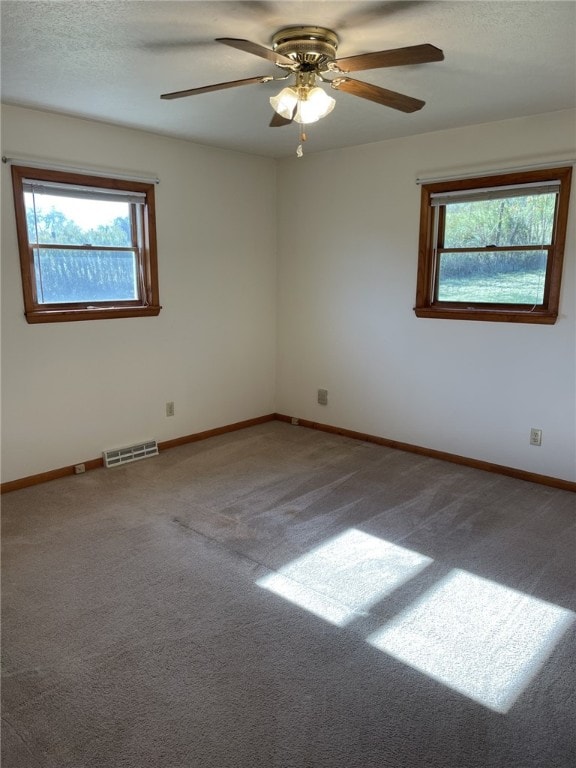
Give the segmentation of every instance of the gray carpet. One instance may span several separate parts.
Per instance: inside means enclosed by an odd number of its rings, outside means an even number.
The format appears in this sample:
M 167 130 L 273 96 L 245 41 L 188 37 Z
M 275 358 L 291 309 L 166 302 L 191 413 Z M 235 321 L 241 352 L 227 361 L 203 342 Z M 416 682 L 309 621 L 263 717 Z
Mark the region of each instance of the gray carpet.
M 319 432 L 275 422 L 164 452 L 158 457 L 112 470 L 97 470 L 3 496 L 3 768 L 568 768 L 576 765 L 574 660 L 576 603 L 573 589 L 576 498 L 574 494 Z

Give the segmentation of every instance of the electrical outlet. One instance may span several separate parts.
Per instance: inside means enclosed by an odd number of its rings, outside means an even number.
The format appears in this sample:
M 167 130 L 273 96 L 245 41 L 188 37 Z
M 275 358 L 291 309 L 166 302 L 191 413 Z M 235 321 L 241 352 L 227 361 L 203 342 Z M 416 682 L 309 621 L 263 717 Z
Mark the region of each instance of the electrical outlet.
M 298 425 L 299 423 L 299 419 L 295 417 L 292 417 L 291 420 L 291 424 L 294 425 Z
M 542 430 L 535 428 L 531 428 L 530 433 L 530 444 L 534 446 L 541 446 L 542 442 Z
M 318 389 L 317 396 L 317 400 L 318 404 L 325 405 L 329 404 L 328 403 L 328 391 L 325 389 Z
M 173 401 L 171 401 L 166 403 L 166 417 L 170 417 L 174 416 L 175 410 Z
M 76 474 L 80 474 L 85 473 L 85 464 L 81 463 L 81 464 L 74 465 L 74 473 Z

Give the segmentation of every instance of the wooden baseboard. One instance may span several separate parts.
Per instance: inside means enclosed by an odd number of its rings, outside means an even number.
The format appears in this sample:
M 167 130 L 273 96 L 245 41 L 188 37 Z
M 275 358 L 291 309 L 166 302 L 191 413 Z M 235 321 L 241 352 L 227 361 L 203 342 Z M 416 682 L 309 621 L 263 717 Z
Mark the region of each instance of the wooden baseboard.
M 384 446 L 478 469 L 556 488 L 569 491 L 576 492 L 576 482 L 561 479 L 493 463 L 397 441 L 381 437 L 298 418 L 298 426 L 322 431 Z M 276 413 L 274 419 L 292 424 L 292 417 Z
M 160 451 L 209 438 L 264 423 L 275 419 L 275 414 L 266 415 L 220 427 L 158 443 L 158 447 Z M 0 486 L 0 493 L 3 494 L 64 477 L 75 474 L 74 465 L 60 468 L 3 483 Z M 78 463 L 83 463 L 86 471 L 103 467 L 104 463 L 102 457 Z
M 568 491 L 576 492 L 576 482 L 565 480 L 479 460 L 368 434 L 298 418 L 298 426 L 304 427 L 384 446 L 474 468 Z M 274 413 L 161 442 L 158 445 L 160 451 L 191 443 L 276 420 L 292 424 L 292 417 L 277 413 Z M 53 470 L 6 482 L 0 485 L 0 493 L 6 493 L 74 474 L 74 464 Z M 103 467 L 103 458 L 98 458 L 82 462 L 87 471 Z
M 206 439 L 216 436 L 254 426 L 274 420 L 275 420 L 275 414 L 270 414 L 266 415 L 220 427 L 158 443 L 159 451 Z
M 39 484 L 47 482 L 67 476 L 75 474 L 74 465 L 68 466 L 21 478 L 11 481 L 5 482 L 0 485 L 0 493 L 2 494 Z M 103 466 L 103 459 L 101 458 L 77 463 L 83 463 L 86 471 L 99 468 Z

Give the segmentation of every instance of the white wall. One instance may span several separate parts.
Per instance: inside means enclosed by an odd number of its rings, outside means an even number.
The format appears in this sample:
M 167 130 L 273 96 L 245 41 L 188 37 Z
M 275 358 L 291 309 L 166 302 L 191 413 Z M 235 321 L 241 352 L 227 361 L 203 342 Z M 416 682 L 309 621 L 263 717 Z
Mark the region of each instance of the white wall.
M 217 150 L 141 132 L 4 105 L 2 112 L 2 154 L 40 158 L 75 166 L 125 170 L 161 178 L 156 191 L 160 296 L 163 309 L 158 317 L 31 325 L 24 318 L 9 166 L 2 165 L 2 429 L 4 482 L 95 458 L 104 450 L 151 438 L 166 440 L 270 413 L 274 410 L 276 245 L 275 164 L 271 160 Z M 175 417 L 165 417 L 165 402 L 175 401 Z
M 282 161 L 278 166 L 279 262 L 277 411 L 285 414 L 568 480 L 576 480 L 576 178 L 573 185 L 559 321 L 550 326 L 428 319 L 417 319 L 414 314 L 419 215 L 419 189 L 416 178 L 511 167 L 576 157 L 576 115 L 569 111 L 434 133 Z M 543 429 L 542 447 L 529 446 L 530 427 Z M 316 403 L 317 388 L 329 389 L 329 405 L 321 406 Z
M 166 440 L 276 411 L 295 416 L 569 480 L 576 480 L 576 180 L 573 188 L 560 317 L 554 326 L 416 319 L 413 312 L 417 261 L 419 194 L 415 178 L 513 166 L 576 156 L 576 114 L 563 112 L 412 137 L 279 162 L 217 150 L 141 132 L 14 107 L 2 107 L 2 154 L 40 157 L 72 165 L 109 168 L 158 175 L 157 212 L 162 313 L 156 318 L 30 325 L 24 320 L 9 168 L 2 165 L 2 429 L 4 482 L 94 458 L 104 449 L 153 437 Z M 540 449 L 528 444 L 530 426 L 544 430 Z M 329 389 L 329 406 L 316 405 L 317 388 Z M 175 400 L 176 416 L 166 419 L 164 405 Z

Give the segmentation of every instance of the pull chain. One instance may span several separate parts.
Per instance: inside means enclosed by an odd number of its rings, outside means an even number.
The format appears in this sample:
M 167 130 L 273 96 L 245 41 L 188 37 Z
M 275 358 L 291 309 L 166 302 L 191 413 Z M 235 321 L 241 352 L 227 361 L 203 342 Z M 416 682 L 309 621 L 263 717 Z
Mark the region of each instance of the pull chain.
M 300 142 L 297 148 L 296 153 L 299 158 L 303 156 L 303 148 L 302 144 L 307 140 L 307 137 L 302 124 L 300 124 L 299 133 L 299 140 Z

